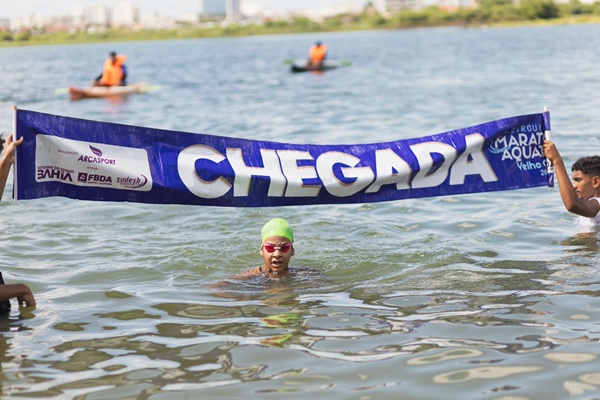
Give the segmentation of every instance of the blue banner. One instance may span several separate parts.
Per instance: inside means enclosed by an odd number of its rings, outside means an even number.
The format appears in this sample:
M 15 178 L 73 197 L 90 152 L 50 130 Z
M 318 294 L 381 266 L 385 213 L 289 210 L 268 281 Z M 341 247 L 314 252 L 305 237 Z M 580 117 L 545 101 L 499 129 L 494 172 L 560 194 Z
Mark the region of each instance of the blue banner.
M 16 199 L 31 199 L 56 196 L 85 200 L 238 207 L 255 207 L 345 203 L 361 203 L 517 189 L 549 185 L 548 169 L 542 148 L 544 132 L 550 130 L 549 112 L 507 118 L 431 136 L 375 144 L 331 145 L 294 144 L 233 138 L 171 131 L 72 118 L 16 109 L 15 116 L 17 138 L 24 137 L 24 142 L 17 149 L 16 178 Z

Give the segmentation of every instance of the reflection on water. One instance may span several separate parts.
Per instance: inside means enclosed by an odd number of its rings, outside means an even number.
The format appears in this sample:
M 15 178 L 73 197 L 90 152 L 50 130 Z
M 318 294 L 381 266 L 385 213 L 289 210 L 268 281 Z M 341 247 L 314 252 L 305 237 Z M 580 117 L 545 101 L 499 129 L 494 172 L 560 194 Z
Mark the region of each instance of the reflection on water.
M 594 340 L 590 337 L 571 337 L 570 329 L 557 319 L 565 309 L 560 296 L 549 296 L 543 292 L 482 294 L 429 292 L 391 295 L 377 304 L 369 304 L 342 294 L 295 294 L 264 282 L 265 286 L 239 292 L 239 297 L 232 295 L 191 303 L 157 303 L 147 309 L 98 314 L 99 323 L 58 323 L 52 329 L 69 333 L 71 339 L 47 349 L 47 355 L 22 364 L 22 377 L 29 385 L 20 389 L 29 394 L 68 393 L 79 396 L 89 392 L 85 398 L 126 398 L 134 391 L 139 398 L 158 393 L 193 393 L 211 398 L 237 393 L 238 385 L 249 385 L 253 393 L 300 393 L 338 390 L 344 364 L 357 372 L 342 380 L 346 392 L 390 389 L 398 386 L 418 397 L 418 381 L 429 381 L 413 375 L 420 370 L 436 385 L 454 385 L 451 390 L 468 395 L 474 388 L 487 393 L 522 390 L 527 382 L 549 376 L 563 365 L 581 365 L 568 376 L 583 376 L 565 384 L 572 393 L 585 388 L 600 389 L 593 375 L 580 373 L 597 359 L 593 349 L 585 350 Z M 595 310 L 588 310 L 589 320 L 582 320 L 581 328 L 600 317 L 600 302 Z M 547 352 L 557 347 L 568 348 L 570 343 L 579 343 L 577 352 Z M 536 304 L 540 295 L 554 301 L 541 308 Z M 106 293 L 117 302 L 128 302 L 128 297 Z M 481 340 L 479 331 L 487 328 L 486 338 Z M 448 325 L 440 337 L 439 325 Z M 10 388 L 19 393 L 18 385 Z M 367 371 L 358 365 L 369 365 Z M 373 376 L 368 370 L 378 371 Z
M 155 398 L 178 397 L 226 398 L 239 396 L 241 392 L 274 396 L 339 393 L 341 397 L 357 393 L 386 398 L 399 389 L 407 398 L 436 398 L 447 389 L 461 398 L 496 393 L 525 394 L 524 398 L 552 398 L 553 393 L 590 393 L 600 389 L 595 371 L 598 330 L 592 328 L 600 316 L 600 300 L 590 293 L 568 293 L 567 287 L 578 278 L 578 286 L 595 285 L 596 276 L 572 276 L 574 269 L 547 269 L 548 263 L 498 259 L 498 253 L 487 251 L 426 260 L 424 266 L 398 278 L 347 285 L 348 277 L 327 273 L 287 279 L 258 278 L 239 282 L 222 279 L 183 295 L 185 300 L 171 295 L 168 289 L 145 291 L 114 289 L 95 294 L 73 293 L 75 303 L 87 297 L 99 304 L 91 314 L 62 311 L 60 321 L 43 309 L 33 318 L 48 326 L 43 343 L 32 344 L 22 332 L 8 332 L 14 344 L 2 366 L 20 373 L 11 373 L 3 390 L 14 395 L 96 399 Z M 588 243 L 589 238 L 573 237 L 568 245 Z M 543 388 L 530 382 L 548 381 Z
M 461 398 L 476 397 L 494 393 L 518 394 L 528 398 L 553 398 L 553 393 L 589 393 L 600 389 L 595 371 L 598 330 L 593 328 L 600 315 L 600 298 L 590 288 L 598 284 L 594 269 L 587 264 L 588 274 L 558 264 L 590 252 L 590 237 L 565 239 L 569 248 L 583 246 L 583 253 L 569 251 L 556 263 L 502 259 L 492 250 L 421 258 L 409 253 L 403 257 L 419 265 L 409 274 L 388 270 L 386 276 L 367 278 L 363 283 L 324 267 L 321 274 L 285 279 L 253 279 L 238 282 L 219 277 L 208 286 L 202 279 L 174 296 L 170 288 L 151 287 L 140 275 L 136 276 L 142 286 L 128 285 L 100 292 L 71 291 L 61 310 L 36 309 L 32 321 L 44 328 L 26 328 L 20 332 L 12 329 L 29 320 L 10 320 L 4 368 L 9 370 L 3 392 L 13 395 L 93 399 L 158 398 L 174 397 L 228 398 L 247 393 L 284 397 L 338 393 L 340 398 L 356 393 L 385 398 L 400 390 L 407 398 L 436 398 L 447 389 Z M 87 304 L 91 312 L 77 311 L 78 303 Z M 114 283 L 120 268 L 115 265 L 112 279 Z M 444 239 L 438 239 L 439 246 L 450 248 Z M 541 388 L 532 382 L 548 382 Z M 574 285 L 587 291 L 569 289 Z
M 575 236 L 561 241 L 562 245 L 569 247 L 570 248 L 565 250 L 565 252 L 569 253 L 577 253 L 582 255 L 586 255 L 593 256 L 598 254 L 600 250 L 600 234 L 598 230 L 594 229 L 595 230 L 584 232 L 580 232 Z

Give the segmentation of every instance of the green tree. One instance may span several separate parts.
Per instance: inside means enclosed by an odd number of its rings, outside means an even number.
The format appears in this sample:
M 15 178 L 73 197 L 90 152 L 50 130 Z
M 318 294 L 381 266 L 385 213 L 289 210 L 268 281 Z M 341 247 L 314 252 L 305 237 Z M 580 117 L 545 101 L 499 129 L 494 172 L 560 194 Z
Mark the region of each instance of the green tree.
M 18 41 L 29 41 L 31 37 L 31 33 L 29 31 L 25 31 L 23 32 L 17 33 L 14 37 L 15 40 Z
M 590 14 L 594 11 L 591 4 L 584 4 L 577 0 L 572 0 L 567 4 L 566 4 L 561 7 L 563 14 L 567 15 Z
M 559 17 L 559 9 L 557 5 L 551 0 L 522 0 L 521 5 L 521 12 L 524 17 L 531 20 L 538 19 L 550 19 Z
M 488 10 L 494 7 L 501 6 L 513 6 L 513 1 L 511 0 L 480 0 L 479 3 L 479 8 L 481 9 Z

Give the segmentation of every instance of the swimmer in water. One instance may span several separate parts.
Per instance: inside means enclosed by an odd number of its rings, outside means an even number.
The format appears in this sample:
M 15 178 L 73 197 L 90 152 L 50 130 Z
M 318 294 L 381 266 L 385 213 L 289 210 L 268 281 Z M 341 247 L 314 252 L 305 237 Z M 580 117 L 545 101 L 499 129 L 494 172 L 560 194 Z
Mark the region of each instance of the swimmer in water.
M 261 230 L 261 237 L 262 241 L 259 253 L 263 259 L 263 265 L 252 269 L 236 276 L 236 278 L 243 278 L 262 275 L 269 277 L 280 277 L 288 275 L 290 272 L 289 264 L 292 257 L 295 253 L 293 242 L 294 239 L 293 230 L 286 220 L 279 218 L 275 218 L 266 223 Z

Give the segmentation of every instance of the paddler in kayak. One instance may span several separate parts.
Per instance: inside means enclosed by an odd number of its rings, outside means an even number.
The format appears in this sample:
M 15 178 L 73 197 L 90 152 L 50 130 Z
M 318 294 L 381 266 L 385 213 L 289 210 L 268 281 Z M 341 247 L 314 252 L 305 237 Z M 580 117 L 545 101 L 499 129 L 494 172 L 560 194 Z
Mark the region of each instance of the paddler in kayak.
M 323 63 L 326 58 L 327 54 L 327 45 L 326 45 L 319 41 L 317 41 L 314 45 L 310 47 L 309 52 L 309 56 L 308 67 L 313 68 L 319 68 L 323 66 Z
M 126 55 L 117 55 L 116 52 L 111 52 L 109 57 L 104 63 L 102 72 L 95 80 L 93 86 L 102 86 L 106 87 L 115 86 L 125 86 L 127 74 L 125 65 Z

